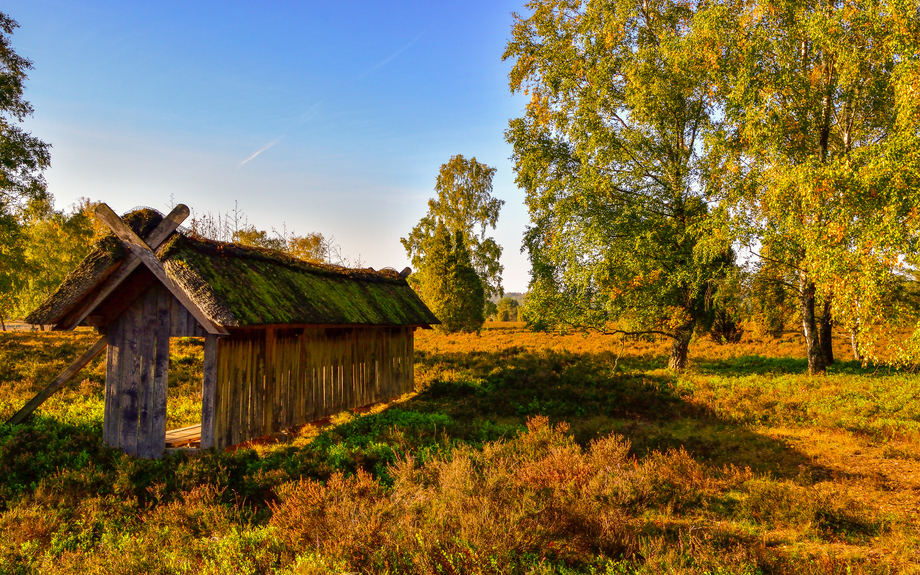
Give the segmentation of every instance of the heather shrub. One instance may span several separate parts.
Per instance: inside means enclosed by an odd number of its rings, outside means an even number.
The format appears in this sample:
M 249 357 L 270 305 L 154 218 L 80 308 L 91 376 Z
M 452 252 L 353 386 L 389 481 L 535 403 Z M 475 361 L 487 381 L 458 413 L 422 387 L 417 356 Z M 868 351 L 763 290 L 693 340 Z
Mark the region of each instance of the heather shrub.
M 640 463 L 629 454 L 629 442 L 615 434 L 595 441 L 586 449 L 575 443 L 564 424 L 550 425 L 546 417 L 535 417 L 528 422 L 526 431 L 511 439 L 487 443 L 480 451 L 463 446 L 421 464 L 410 456 L 399 459 L 391 468 L 392 488 L 386 489 L 361 470 L 350 478 L 337 473 L 327 482 L 300 480 L 278 487 L 279 503 L 273 506 L 271 524 L 296 554 L 314 550 L 322 556 L 347 563 L 354 570 L 426 573 L 516 573 L 537 559 L 574 565 L 590 563 L 593 557 L 635 556 L 640 546 L 636 523 L 644 511 L 684 508 L 699 501 L 703 494 L 725 486 L 725 479 L 707 479 L 706 470 L 682 451 L 658 453 Z M 738 482 L 739 473 L 729 473 L 733 481 Z

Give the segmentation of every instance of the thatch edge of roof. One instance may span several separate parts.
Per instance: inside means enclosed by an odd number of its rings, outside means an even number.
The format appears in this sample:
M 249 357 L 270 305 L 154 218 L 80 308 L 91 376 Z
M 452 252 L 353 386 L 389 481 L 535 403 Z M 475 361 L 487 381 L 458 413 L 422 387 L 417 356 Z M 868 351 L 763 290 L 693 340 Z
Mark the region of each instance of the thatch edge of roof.
M 165 261 L 174 252 L 183 249 L 191 249 L 205 255 L 259 260 L 287 267 L 295 270 L 318 275 L 349 278 L 367 282 L 380 282 L 398 285 L 406 282 L 396 271 L 391 269 L 375 270 L 368 268 L 348 268 L 331 264 L 308 262 L 297 258 L 281 251 L 229 242 L 223 242 L 182 234 L 176 234 L 167 240 L 158 251 L 158 257 Z

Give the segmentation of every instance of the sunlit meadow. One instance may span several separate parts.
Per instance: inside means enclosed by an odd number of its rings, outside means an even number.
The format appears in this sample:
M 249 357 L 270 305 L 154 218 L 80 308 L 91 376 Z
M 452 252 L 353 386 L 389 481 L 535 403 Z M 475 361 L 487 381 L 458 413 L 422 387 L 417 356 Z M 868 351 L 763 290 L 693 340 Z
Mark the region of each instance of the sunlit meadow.
M 329 421 L 295 430 L 289 442 L 257 442 L 226 453 L 176 454 L 157 461 L 135 460 L 101 444 L 104 366 L 100 357 L 20 426 L 0 425 L 0 573 L 729 573 L 887 573 L 920 571 L 920 389 L 913 373 L 850 361 L 845 340 L 836 341 L 838 361 L 824 377 L 807 377 L 800 335 L 721 345 L 702 335 L 691 345 L 691 368 L 679 376 L 666 370 L 668 342 L 528 332 L 521 324 L 488 324 L 481 335 L 444 335 L 419 330 L 416 341 L 416 392 L 385 404 L 341 414 Z M 93 341 L 93 333 L 0 333 L 0 418 L 6 419 Z M 198 423 L 201 341 L 182 338 L 173 342 L 168 406 L 169 428 Z

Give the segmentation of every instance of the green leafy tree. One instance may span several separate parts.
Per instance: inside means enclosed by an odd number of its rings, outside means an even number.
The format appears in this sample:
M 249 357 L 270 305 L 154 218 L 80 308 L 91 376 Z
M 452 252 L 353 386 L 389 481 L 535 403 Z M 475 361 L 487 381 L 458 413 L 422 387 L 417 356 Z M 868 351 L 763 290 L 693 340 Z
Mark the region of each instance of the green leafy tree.
M 50 165 L 50 146 L 26 132 L 18 124 L 33 112 L 33 108 L 23 97 L 24 84 L 27 78 L 26 71 L 32 69 L 32 63 L 15 52 L 11 46 L 11 36 L 18 23 L 4 13 L 0 13 L 0 212 L 7 213 L 16 206 L 21 206 L 29 200 L 43 197 L 46 193 L 46 184 L 41 172 Z
M 286 251 L 295 257 L 305 261 L 316 263 L 323 263 L 326 261 L 327 251 L 325 239 L 322 234 L 316 232 L 301 236 L 293 235 L 286 240 Z
M 518 314 L 519 304 L 517 300 L 509 297 L 503 297 L 497 304 L 496 317 L 497 321 L 513 321 L 518 321 Z
M 462 230 L 456 232 L 452 238 L 445 224 L 438 222 L 430 242 L 428 256 L 419 272 L 423 277 L 421 293 L 422 298 L 442 324 L 435 328 L 446 333 L 463 332 L 478 332 L 484 323 L 485 295 L 482 281 L 473 266 Z
M 281 237 L 270 237 L 266 231 L 257 229 L 251 225 L 235 231 L 232 236 L 232 241 L 242 245 L 258 247 L 282 251 L 287 247 L 285 238 Z
M 442 222 L 451 233 L 462 232 L 467 241 L 472 263 L 482 281 L 487 297 L 502 295 L 500 257 L 503 249 L 492 238 L 486 236 L 488 228 L 495 228 L 503 200 L 492 197 L 492 180 L 496 169 L 478 162 L 475 157 L 468 160 L 461 155 L 457 155 L 441 166 L 435 186 L 437 197 L 429 200 L 427 213 L 405 238 L 400 239 L 415 269 L 422 269 L 431 250 L 436 227 Z
M 452 298 L 456 310 L 454 323 L 455 331 L 479 333 L 485 320 L 486 301 L 485 285 L 474 266 L 468 246 L 469 242 L 462 230 L 457 230 L 454 235 L 452 280 L 453 294 Z
M 16 312 L 18 305 L 18 295 L 25 281 L 26 258 L 24 251 L 23 231 L 18 219 L 12 215 L 0 212 L 0 328 L 6 332 L 6 321 Z
M 809 372 L 822 373 L 830 360 L 830 322 L 870 325 L 891 320 L 880 316 L 892 269 L 917 248 L 920 196 L 920 161 L 917 154 L 920 101 L 916 87 L 920 81 L 920 26 L 916 2 L 866 0 L 807 2 L 792 0 L 760 0 L 754 3 L 729 1 L 710 4 L 694 22 L 700 51 L 711 60 L 724 117 L 708 142 L 711 164 L 705 179 L 715 197 L 721 197 L 746 243 L 767 247 L 772 265 L 786 268 L 782 275 L 792 275 L 806 343 Z
M 0 324 L 5 331 L 5 319 L 16 313 L 20 303 L 20 292 L 27 281 L 24 233 L 20 219 L 20 210 L 30 201 L 48 197 L 42 171 L 50 165 L 49 145 L 32 136 L 18 125 L 33 112 L 33 108 L 23 97 L 24 84 L 27 79 L 26 71 L 32 69 L 32 63 L 14 52 L 11 45 L 11 35 L 18 26 L 17 22 L 5 14 L 0 12 Z
M 66 276 L 89 253 L 95 238 L 93 221 L 77 205 L 68 213 L 54 209 L 51 199 L 47 197 L 31 201 L 23 211 L 22 219 L 23 223 L 21 239 L 24 261 L 21 271 L 23 278 L 17 298 L 18 313 L 24 315 L 36 307 L 58 287 Z
M 526 190 L 531 222 L 523 242 L 532 263 L 532 277 L 525 310 L 532 327 L 597 330 L 610 333 L 659 334 L 673 340 L 669 367 L 683 370 L 693 332 L 709 321 L 708 295 L 732 259 L 726 234 L 703 198 L 700 177 L 702 136 L 710 127 L 713 102 L 709 62 L 701 59 L 689 33 L 697 8 L 695 2 L 638 2 L 631 0 L 533 0 L 527 4 L 530 16 L 517 18 L 503 58 L 514 60 L 510 89 L 532 95 L 524 117 L 512 120 L 505 136 L 513 146 L 517 185 Z

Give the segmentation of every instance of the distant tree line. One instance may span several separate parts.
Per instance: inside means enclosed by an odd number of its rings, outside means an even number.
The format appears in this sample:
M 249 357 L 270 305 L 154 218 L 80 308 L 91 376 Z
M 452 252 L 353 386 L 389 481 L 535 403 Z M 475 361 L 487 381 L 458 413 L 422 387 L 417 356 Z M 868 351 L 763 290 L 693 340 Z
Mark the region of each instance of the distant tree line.
M 492 318 L 494 321 L 507 322 L 512 322 L 523 321 L 523 316 L 520 305 L 517 299 L 505 296 L 501 298 L 496 305 L 496 310 Z

